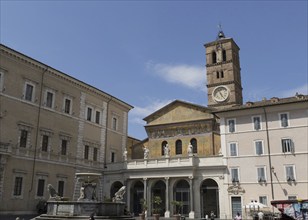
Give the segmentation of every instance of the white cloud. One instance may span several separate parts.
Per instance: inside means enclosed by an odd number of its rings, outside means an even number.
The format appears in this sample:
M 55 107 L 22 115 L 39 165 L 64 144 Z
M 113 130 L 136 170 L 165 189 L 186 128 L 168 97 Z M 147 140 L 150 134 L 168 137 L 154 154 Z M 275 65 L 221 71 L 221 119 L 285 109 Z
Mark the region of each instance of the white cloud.
M 153 113 L 173 101 L 174 100 L 153 100 L 155 101 L 151 101 L 149 105 L 144 107 L 135 106 L 129 113 L 129 118 L 130 122 L 134 124 L 138 124 L 145 125 L 145 121 L 143 121 L 143 118 Z
M 288 90 L 282 92 L 282 97 L 288 97 L 295 96 L 296 92 L 297 93 L 305 95 L 308 95 L 308 83 L 307 83 L 303 85 L 296 88 L 295 88 Z
M 147 69 L 149 70 L 163 79 L 168 82 L 184 86 L 190 88 L 203 91 L 205 89 L 206 77 L 206 70 L 204 67 L 188 65 L 184 64 L 175 65 L 156 63 L 155 63 L 151 61 L 147 63 Z

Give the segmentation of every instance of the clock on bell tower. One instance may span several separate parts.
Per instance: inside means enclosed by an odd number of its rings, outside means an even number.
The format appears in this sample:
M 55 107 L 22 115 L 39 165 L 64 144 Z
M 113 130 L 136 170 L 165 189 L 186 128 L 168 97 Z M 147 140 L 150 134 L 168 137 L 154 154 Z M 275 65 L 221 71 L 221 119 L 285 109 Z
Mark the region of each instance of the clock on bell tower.
M 218 108 L 226 107 L 234 105 L 242 105 L 243 101 L 242 94 L 241 75 L 240 73 L 239 48 L 232 38 L 226 38 L 222 30 L 220 30 L 217 38 L 215 41 L 205 44 L 206 54 L 207 85 L 208 97 L 208 106 Z

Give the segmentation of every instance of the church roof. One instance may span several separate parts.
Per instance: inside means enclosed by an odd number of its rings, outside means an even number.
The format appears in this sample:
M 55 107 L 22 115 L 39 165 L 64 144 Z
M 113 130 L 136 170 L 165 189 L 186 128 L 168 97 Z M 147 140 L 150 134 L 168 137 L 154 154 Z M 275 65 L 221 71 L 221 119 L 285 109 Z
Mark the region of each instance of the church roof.
M 211 109 L 205 106 L 200 105 L 191 103 L 184 101 L 178 100 L 176 100 L 170 103 L 158 110 L 148 116 L 143 119 L 144 120 L 148 123 L 163 115 L 167 112 L 169 111 L 176 106 L 178 106 L 180 105 L 196 109 L 196 110 L 207 113 L 211 113 Z

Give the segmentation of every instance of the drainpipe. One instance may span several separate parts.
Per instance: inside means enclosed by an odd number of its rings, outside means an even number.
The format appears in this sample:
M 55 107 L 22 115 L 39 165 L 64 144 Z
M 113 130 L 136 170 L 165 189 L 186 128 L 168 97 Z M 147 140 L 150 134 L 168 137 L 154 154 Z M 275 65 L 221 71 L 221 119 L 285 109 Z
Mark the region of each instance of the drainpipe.
M 42 72 L 41 81 L 41 86 L 39 95 L 38 112 L 37 117 L 37 121 L 36 128 L 37 126 L 35 137 L 35 142 L 34 151 L 33 162 L 32 169 L 31 184 L 29 192 L 29 195 L 32 190 L 33 190 L 33 185 L 34 179 L 35 173 L 34 175 L 35 170 L 37 154 L 37 150 L 38 142 L 40 119 L 41 109 L 42 97 L 43 89 L 44 75 L 46 71 L 47 73 L 48 67 L 46 67 L 46 69 Z
M 263 106 L 263 110 L 265 117 L 266 133 L 267 140 L 268 152 L 269 165 L 270 175 L 270 181 L 272 197 L 272 200 L 274 200 L 274 192 L 273 183 L 272 168 L 271 157 L 270 146 L 269 133 L 268 126 L 267 113 L 264 107 Z

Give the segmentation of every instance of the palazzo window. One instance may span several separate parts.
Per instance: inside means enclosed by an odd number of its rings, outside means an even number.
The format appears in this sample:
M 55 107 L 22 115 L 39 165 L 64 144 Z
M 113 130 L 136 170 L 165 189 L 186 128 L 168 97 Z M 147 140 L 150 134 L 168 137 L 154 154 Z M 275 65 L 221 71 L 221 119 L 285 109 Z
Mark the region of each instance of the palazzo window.
M 258 182 L 266 182 L 265 169 L 265 167 L 257 167 L 257 176 L 258 174 L 257 178 Z
M 23 177 L 19 176 L 17 176 L 15 177 L 14 186 L 13 195 L 14 197 L 18 197 L 22 196 L 23 182 Z
M 34 84 L 27 82 L 25 84 L 24 99 L 31 102 L 34 100 Z
M 96 148 L 93 148 L 93 161 L 97 161 L 98 157 L 98 148 L 94 147 Z
M 254 142 L 256 155 L 263 155 L 264 154 L 263 145 L 263 141 L 259 140 L 255 141 Z
M 85 145 L 84 150 L 84 159 L 88 160 L 89 158 L 89 146 L 87 145 Z
M 289 125 L 289 118 L 288 113 L 281 113 L 280 115 L 279 113 L 280 121 L 280 126 L 283 127 L 288 127 Z
M 236 124 L 235 119 L 228 119 L 227 121 L 228 127 L 228 131 L 231 133 L 235 132 L 235 122 Z
M 257 131 L 261 129 L 261 117 L 259 116 L 254 116 L 252 120 L 253 120 L 253 128 L 256 132 Z
M 93 111 L 91 107 L 87 107 L 87 114 L 86 118 L 88 121 L 92 121 L 92 111 Z
M 100 111 L 96 111 L 95 118 L 95 122 L 98 124 L 100 124 L 100 115 L 101 115 Z
M 51 108 L 53 108 L 54 98 L 54 93 L 50 91 L 46 91 L 46 95 L 45 102 L 46 107 Z
M 19 147 L 24 148 L 28 147 L 27 146 L 28 135 L 28 131 L 26 130 L 21 130 L 20 133 Z
M 41 146 L 42 151 L 47 152 L 48 151 L 49 137 L 48 135 L 43 135 L 42 138 L 42 148 Z
M 230 155 L 231 156 L 238 156 L 238 154 L 237 143 L 229 143 Z
M 281 140 L 282 148 L 282 152 L 285 153 L 293 153 L 294 151 L 293 143 L 291 139 L 283 139 Z
M 288 182 L 295 181 L 296 177 L 295 179 L 295 169 L 294 165 L 286 165 L 285 167 L 286 175 L 286 179 Z
M 67 155 L 67 149 L 68 141 L 63 139 L 61 141 L 61 155 L 64 155 L 62 156 Z
M 115 132 L 117 130 L 118 124 L 118 119 L 116 117 L 112 117 L 112 128 Z
M 64 113 L 69 114 L 71 114 L 72 102 L 72 100 L 68 98 L 64 98 Z
M 267 196 L 259 196 L 259 203 L 266 205 L 267 205 Z
M 38 179 L 38 183 L 36 196 L 39 197 L 43 197 L 44 195 L 45 183 L 45 179 Z
M 111 163 L 114 163 L 115 161 L 115 155 L 116 157 L 115 152 L 111 152 Z
M 3 74 L 2 70 L 0 70 L 0 91 L 1 93 L 4 89 L 4 72 Z
M 63 197 L 64 193 L 64 186 L 65 182 L 63 180 L 59 180 L 58 183 L 58 191 L 57 191 L 59 196 Z
M 239 182 L 239 168 L 232 168 L 230 169 L 231 173 L 230 171 L 231 175 L 231 179 L 232 183 L 236 184 L 237 183 Z

